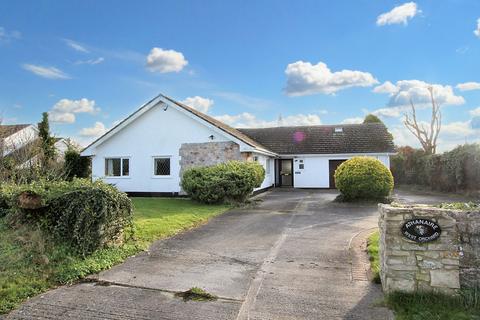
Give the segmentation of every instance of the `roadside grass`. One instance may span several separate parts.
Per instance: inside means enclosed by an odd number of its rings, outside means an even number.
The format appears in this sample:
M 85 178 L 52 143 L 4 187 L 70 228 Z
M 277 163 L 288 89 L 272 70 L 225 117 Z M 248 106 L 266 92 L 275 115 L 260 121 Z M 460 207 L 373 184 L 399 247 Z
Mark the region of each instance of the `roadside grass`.
M 421 320 L 425 319 L 446 320 L 480 320 L 480 289 L 475 290 L 462 290 L 458 296 L 452 296 L 436 293 L 409 293 L 397 292 L 387 295 L 385 299 L 385 304 L 394 311 L 396 320 Z M 378 249 L 379 241 L 379 232 L 377 231 L 369 236 L 367 243 L 367 251 L 370 258 L 373 277 L 373 282 L 380 283 L 380 278 L 379 274 L 380 270 Z
M 379 249 L 379 233 L 378 231 L 373 233 L 368 237 L 367 242 L 367 251 L 369 256 L 372 274 L 372 278 L 373 282 L 377 283 L 381 283 L 380 276 L 380 272 Z
M 73 254 L 69 248 L 53 242 L 45 238 L 40 230 L 30 226 L 25 226 L 15 229 L 9 228 L 5 223 L 0 217 L 0 314 L 6 313 L 18 306 L 23 301 L 58 285 L 72 283 L 93 273 L 108 269 L 140 251 L 145 250 L 153 241 L 171 236 L 205 222 L 209 219 L 226 211 L 230 207 L 226 205 L 204 205 L 185 199 L 153 198 L 132 198 L 135 208 L 134 221 L 136 231 L 135 238 L 120 246 L 98 250 L 87 257 L 83 257 Z
M 463 290 L 459 296 L 449 296 L 441 294 L 429 293 L 404 293 L 398 292 L 388 295 L 386 299 L 386 304 L 395 312 L 396 320 L 414 320 L 427 319 L 450 320 L 476 320 L 480 319 L 480 297 L 478 289 L 469 291 Z

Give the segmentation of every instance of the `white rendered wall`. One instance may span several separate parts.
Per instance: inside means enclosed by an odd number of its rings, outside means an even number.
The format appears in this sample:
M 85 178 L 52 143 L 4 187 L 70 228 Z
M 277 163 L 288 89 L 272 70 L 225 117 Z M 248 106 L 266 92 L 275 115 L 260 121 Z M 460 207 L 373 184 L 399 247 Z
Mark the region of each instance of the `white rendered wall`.
M 308 156 L 302 156 L 300 155 L 294 158 L 294 187 L 299 188 L 329 188 L 329 160 L 338 160 L 349 159 L 355 156 L 362 156 L 362 154 L 357 154 L 353 155 L 318 156 L 316 155 Z M 380 160 L 386 167 L 390 169 L 389 155 L 368 155 Z M 300 161 L 303 159 L 304 169 L 299 169 Z
M 95 154 L 92 158 L 92 173 L 93 179 L 103 178 L 105 182 L 116 185 L 120 190 L 128 192 L 180 192 L 180 187 L 179 173 L 180 169 L 179 158 L 179 150 L 182 143 L 198 143 L 216 141 L 229 141 L 224 137 L 174 108 L 170 107 L 166 111 L 161 107 L 154 107 L 142 115 L 96 148 Z M 130 157 L 130 177 L 104 177 L 105 158 L 111 157 Z M 153 160 L 155 156 L 166 157 L 171 157 L 171 175 L 167 177 L 156 177 L 153 173 Z M 210 134 L 214 136 L 213 140 L 209 139 Z
M 142 115 L 96 148 L 92 160 L 92 179 L 102 179 L 106 182 L 114 185 L 121 190 L 127 192 L 180 192 L 180 164 L 179 149 L 183 143 L 196 143 L 230 141 L 227 138 L 172 107 L 164 111 L 163 107 L 154 107 Z M 125 157 L 130 159 L 130 173 L 128 177 L 108 177 L 104 176 L 105 166 L 105 158 L 115 158 L 117 157 Z M 167 177 L 153 176 L 153 157 L 170 157 L 171 175 Z M 273 184 L 273 159 L 270 168 L 271 173 L 267 175 L 260 189 Z M 266 156 L 257 155 L 260 162 L 265 166 Z M 214 139 L 209 139 L 212 134 Z
M 261 186 L 260 187 L 255 189 L 254 191 L 260 190 L 271 186 L 274 184 L 274 159 L 267 156 L 254 153 L 253 156 L 257 157 L 257 159 L 258 163 L 262 165 L 264 167 L 265 171 L 265 178 Z M 270 166 L 268 172 L 267 169 L 267 160 L 270 164 Z

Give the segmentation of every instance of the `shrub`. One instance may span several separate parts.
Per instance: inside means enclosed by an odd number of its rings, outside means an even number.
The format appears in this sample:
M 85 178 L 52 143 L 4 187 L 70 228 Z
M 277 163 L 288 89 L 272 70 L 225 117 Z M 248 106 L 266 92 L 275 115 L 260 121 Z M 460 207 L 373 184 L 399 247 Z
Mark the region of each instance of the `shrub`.
M 65 152 L 64 157 L 65 161 L 64 163 L 64 167 L 66 174 L 66 179 L 70 180 L 76 177 L 79 178 L 86 178 L 90 176 L 90 159 L 87 157 L 81 157 L 79 151 L 72 149 L 70 149 Z
M 366 199 L 379 199 L 387 197 L 393 189 L 393 177 L 389 169 L 384 166 L 379 160 L 369 157 L 355 157 L 346 161 L 339 166 L 335 172 L 335 183 L 345 200 Z
M 92 182 L 80 179 L 74 179 L 73 181 L 37 182 L 26 185 L 7 185 L 2 187 L 1 194 L 8 206 L 7 220 L 11 225 L 26 223 L 30 224 L 37 223 L 47 235 L 51 235 L 57 241 L 68 245 L 80 254 L 85 255 L 91 253 L 97 249 L 121 240 L 126 231 L 131 232 L 133 224 L 133 211 L 131 202 L 125 193 L 119 191 L 114 187 L 100 181 Z M 39 203 L 35 202 L 38 197 Z M 24 203 L 27 199 L 28 205 Z
M 446 191 L 471 191 L 478 190 L 480 183 L 480 144 L 466 144 L 457 147 L 451 151 L 436 155 L 426 155 L 423 151 L 409 147 L 402 147 L 398 149 L 398 154 L 391 158 L 391 169 L 397 183 L 413 184 L 426 186 L 433 190 Z
M 480 203 L 468 202 L 455 202 L 451 203 L 442 203 L 439 205 L 437 205 L 437 207 L 445 209 L 458 210 L 471 211 L 475 211 L 480 210 Z
M 204 167 L 194 167 L 186 170 L 183 175 L 181 184 L 183 189 L 192 199 L 205 203 L 217 203 L 226 201 L 243 202 L 252 193 L 253 189 L 260 186 L 263 181 L 265 176 L 265 172 L 262 166 L 255 162 L 230 161 L 230 162 Z

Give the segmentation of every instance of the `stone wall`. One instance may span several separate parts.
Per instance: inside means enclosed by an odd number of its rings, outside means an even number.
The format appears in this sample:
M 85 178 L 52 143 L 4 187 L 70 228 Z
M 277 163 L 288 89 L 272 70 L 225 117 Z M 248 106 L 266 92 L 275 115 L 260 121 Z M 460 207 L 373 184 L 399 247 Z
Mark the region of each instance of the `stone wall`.
M 472 212 L 443 209 L 421 205 L 408 206 L 379 204 L 380 247 L 381 279 L 384 292 L 401 291 L 431 291 L 449 293 L 453 293 L 462 288 L 480 286 L 480 212 Z M 412 219 L 428 219 L 437 223 L 441 229 L 440 237 L 432 242 L 418 243 L 410 240 L 403 236 L 401 228 L 406 221 Z
M 186 169 L 196 166 L 206 166 L 226 162 L 232 160 L 244 160 L 240 152 L 239 145 L 233 142 L 227 141 L 229 142 L 218 142 L 196 143 L 183 143 L 179 151 L 180 159 L 180 177 Z

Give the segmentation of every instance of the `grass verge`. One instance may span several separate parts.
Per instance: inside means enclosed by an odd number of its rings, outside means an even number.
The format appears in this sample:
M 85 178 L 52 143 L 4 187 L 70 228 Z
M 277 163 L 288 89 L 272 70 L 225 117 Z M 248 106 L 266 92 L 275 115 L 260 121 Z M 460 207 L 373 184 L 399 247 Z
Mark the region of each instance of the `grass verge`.
M 368 237 L 367 242 L 367 251 L 369 256 L 371 268 L 372 276 L 372 280 L 376 283 L 381 283 L 380 276 L 380 272 L 379 249 L 379 233 L 378 231 L 373 233 Z
M 451 296 L 435 293 L 409 293 L 397 292 L 387 295 L 385 301 L 386 305 L 394 311 L 396 320 L 421 320 L 425 319 L 446 320 L 480 320 L 480 290 L 462 290 L 458 296 Z M 375 232 L 367 239 L 367 249 L 371 263 L 371 267 L 375 282 L 380 283 L 380 278 L 379 273 L 380 269 L 378 249 L 379 241 L 379 233 Z
M 396 320 L 416 320 L 424 319 L 447 320 L 475 320 L 480 319 L 480 296 L 478 290 L 463 290 L 459 296 L 449 296 L 441 294 L 429 293 L 403 293 L 399 292 L 393 293 L 387 296 L 386 301 L 387 306 L 391 308 L 395 312 Z
M 26 226 L 14 230 L 10 228 L 0 218 L 0 314 L 6 313 L 13 309 L 25 300 L 58 285 L 72 283 L 90 274 L 105 270 L 148 247 L 153 241 L 170 236 L 205 222 L 209 219 L 226 211 L 229 207 L 225 205 L 204 205 L 185 199 L 151 198 L 133 198 L 135 209 L 134 221 L 136 230 L 135 240 L 130 241 L 119 247 L 115 247 L 99 250 L 86 257 L 80 257 L 74 254 L 66 247 L 52 242 L 45 238 L 39 229 Z

